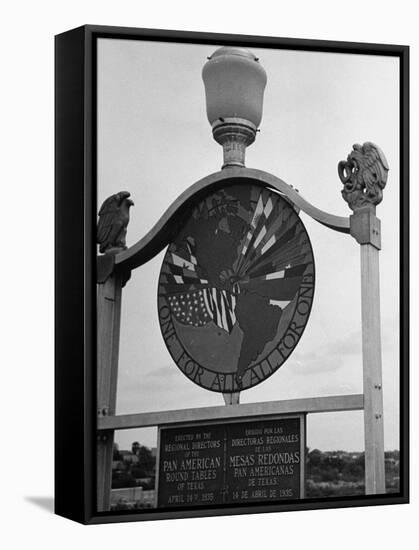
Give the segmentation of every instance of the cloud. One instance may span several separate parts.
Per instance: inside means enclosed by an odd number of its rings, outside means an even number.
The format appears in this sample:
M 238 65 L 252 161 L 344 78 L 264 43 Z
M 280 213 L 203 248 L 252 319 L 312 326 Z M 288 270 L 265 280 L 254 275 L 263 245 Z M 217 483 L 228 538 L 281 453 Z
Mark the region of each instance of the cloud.
M 290 358 L 293 364 L 293 373 L 303 375 L 335 371 L 343 366 L 346 358 L 361 354 L 361 331 L 357 330 L 339 338 L 330 337 L 330 342 L 319 347 L 312 351 L 302 353 L 296 350 Z
M 118 385 L 117 408 L 117 414 L 126 414 L 140 412 L 177 409 L 183 408 L 186 403 L 188 407 L 201 406 L 209 406 L 216 403 L 217 399 L 213 392 L 208 391 L 195 385 L 173 363 L 160 366 L 138 376 L 127 373 Z
M 161 388 L 170 386 L 171 387 L 175 386 L 181 377 L 181 373 L 174 363 L 158 367 L 144 373 L 136 372 L 135 373 L 127 372 L 123 375 L 121 374 L 118 384 L 118 391 L 124 399 L 130 395 L 142 395 L 146 392 L 154 391 Z
M 172 378 L 176 376 L 178 372 L 177 368 L 174 362 L 173 363 L 165 365 L 149 371 L 145 377 L 145 379 L 166 378 L 168 377 Z
M 290 359 L 293 365 L 293 373 L 300 375 L 315 374 L 327 372 L 333 372 L 344 366 L 346 359 L 357 357 L 361 363 L 362 359 L 362 332 L 361 328 L 339 337 L 331 334 L 329 343 L 323 343 L 318 347 L 310 346 L 312 351 L 300 352 L 297 348 L 291 356 Z M 383 359 L 390 353 L 394 353 L 395 347 L 399 349 L 396 341 L 398 337 L 397 330 L 397 326 L 394 319 L 382 319 L 381 336 Z

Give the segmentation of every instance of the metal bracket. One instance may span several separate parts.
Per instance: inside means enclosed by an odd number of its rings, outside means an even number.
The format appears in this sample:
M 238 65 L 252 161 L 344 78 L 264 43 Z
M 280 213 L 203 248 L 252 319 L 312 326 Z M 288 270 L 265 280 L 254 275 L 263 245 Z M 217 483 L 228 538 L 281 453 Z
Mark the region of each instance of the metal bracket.
M 109 412 L 109 408 L 105 406 L 103 407 L 99 407 L 97 412 L 98 416 L 99 417 L 103 417 L 108 416 Z
M 380 251 L 381 248 L 381 224 L 380 219 L 375 216 L 375 208 L 367 207 L 358 210 L 350 216 L 350 233 L 356 240 L 360 244 L 370 244 Z
M 97 256 L 96 270 L 97 278 L 97 283 L 102 284 L 106 282 L 106 281 L 113 272 L 115 264 L 115 254 L 104 254 Z
M 225 405 L 229 406 L 230 405 L 238 405 L 240 401 L 240 392 L 234 392 L 230 393 L 223 393 L 223 397 L 225 402 Z
M 116 266 L 115 261 L 115 254 L 105 253 L 105 254 L 97 256 L 96 271 L 97 276 L 96 279 L 97 284 L 104 284 L 107 280 L 115 271 Z M 124 287 L 126 283 L 127 283 L 131 276 L 131 270 L 127 268 L 121 268 L 119 265 L 118 273 L 122 274 L 121 275 L 121 286 Z

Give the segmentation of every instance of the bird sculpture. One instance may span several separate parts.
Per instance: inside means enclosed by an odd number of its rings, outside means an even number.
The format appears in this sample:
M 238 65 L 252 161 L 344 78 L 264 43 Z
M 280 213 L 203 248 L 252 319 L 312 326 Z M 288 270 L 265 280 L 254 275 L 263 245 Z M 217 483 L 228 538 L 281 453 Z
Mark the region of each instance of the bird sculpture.
M 122 249 L 126 249 L 126 238 L 127 226 L 129 222 L 129 209 L 134 204 L 130 198 L 130 193 L 126 191 L 122 191 L 111 196 L 104 201 L 99 211 L 99 219 L 97 229 L 97 241 L 101 253 L 116 253 Z
M 350 208 L 354 211 L 367 205 L 377 205 L 382 201 L 383 195 L 383 190 L 386 184 L 389 168 L 387 161 L 383 153 L 378 146 L 370 142 L 367 142 L 362 145 L 358 144 L 353 145 L 353 150 L 348 156 L 346 161 L 340 161 L 338 165 L 338 174 L 344 186 L 342 193 L 343 198 L 348 204 Z

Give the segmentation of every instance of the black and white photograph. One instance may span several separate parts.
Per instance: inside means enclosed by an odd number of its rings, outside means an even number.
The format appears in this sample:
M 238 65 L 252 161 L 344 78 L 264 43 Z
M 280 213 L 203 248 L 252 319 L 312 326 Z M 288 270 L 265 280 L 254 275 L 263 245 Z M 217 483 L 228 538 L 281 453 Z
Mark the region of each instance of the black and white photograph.
M 419 225 L 416 154 L 419 88 L 417 17 L 413 2 L 274 0 L 228 2 L 75 0 L 66 2 L 16 0 L 2 9 L 2 181 L 3 185 L 2 352 L 2 546 L 8 549 L 115 550 L 136 547 L 157 550 L 265 550 L 278 547 L 293 550 L 390 550 L 415 545 L 419 507 L 417 362 Z
M 353 51 L 281 42 L 263 45 L 231 39 L 183 40 L 98 34 L 95 53 L 97 256 L 96 513 L 188 515 L 285 509 L 311 503 L 335 502 L 334 506 L 380 497 L 404 498 L 401 381 L 407 365 L 403 363 L 402 300 L 403 237 L 401 160 L 401 58 L 388 52 Z

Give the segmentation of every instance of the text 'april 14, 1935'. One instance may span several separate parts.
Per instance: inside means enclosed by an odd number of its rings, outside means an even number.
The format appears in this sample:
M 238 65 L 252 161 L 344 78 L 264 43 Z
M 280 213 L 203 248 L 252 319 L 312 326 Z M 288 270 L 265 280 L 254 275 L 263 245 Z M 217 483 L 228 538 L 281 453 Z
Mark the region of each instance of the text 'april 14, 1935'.
M 162 428 L 160 436 L 158 485 L 158 507 L 224 504 L 244 502 L 259 502 L 301 498 L 301 478 L 303 470 L 305 442 L 302 428 L 303 416 L 295 416 L 271 420 L 188 426 L 179 428 Z

